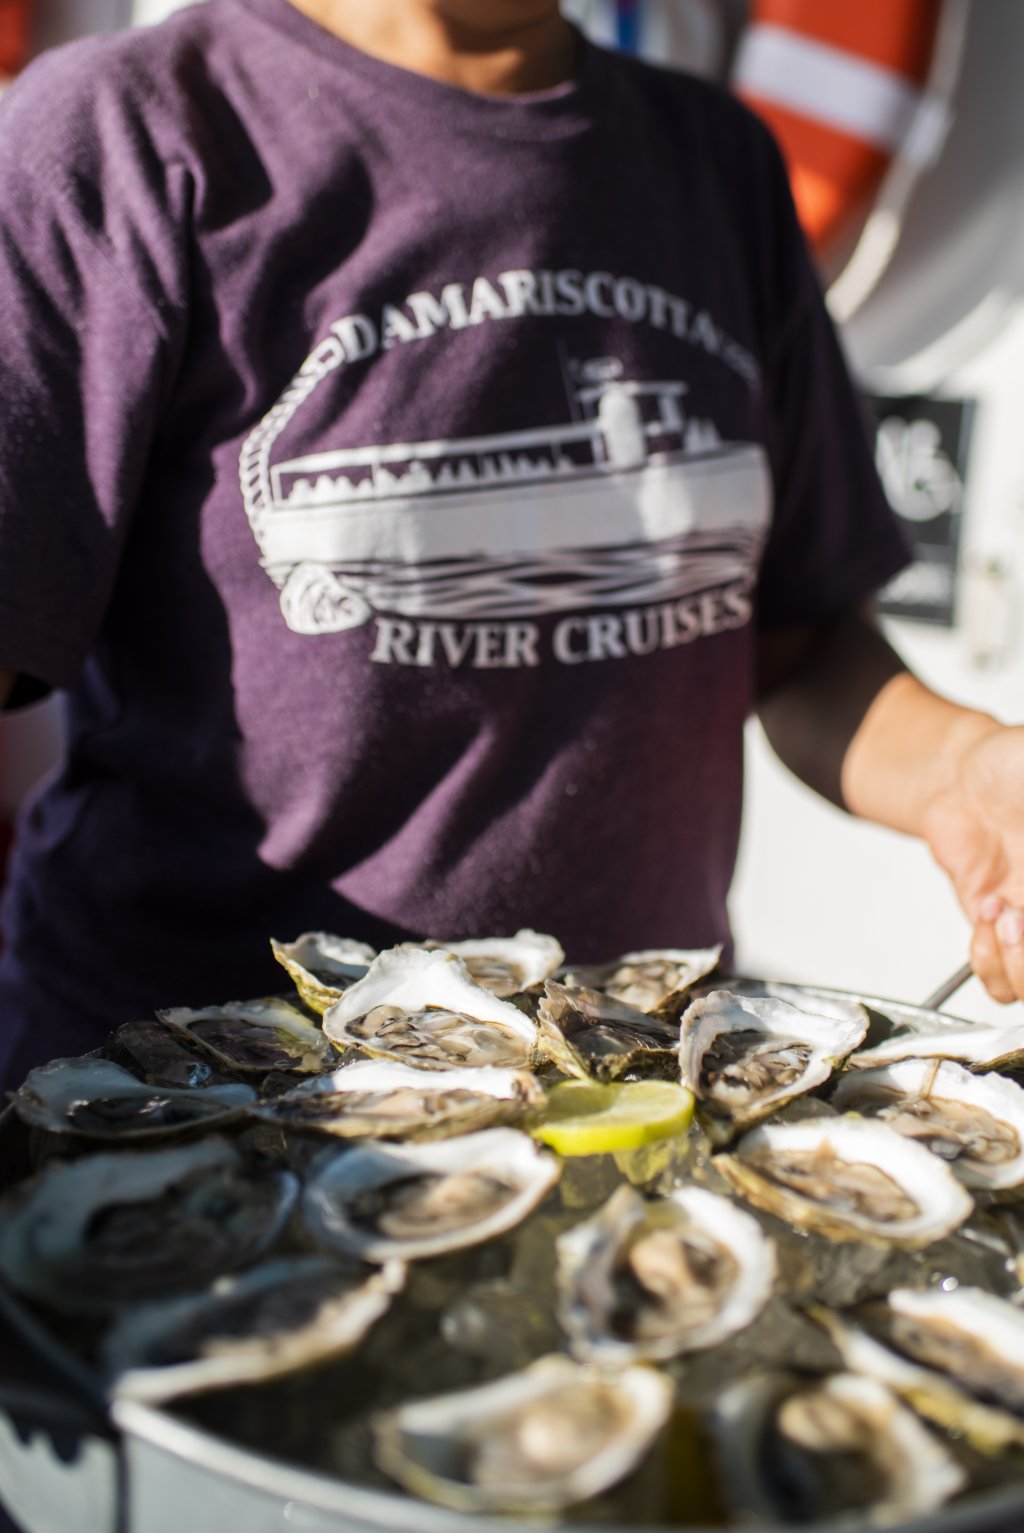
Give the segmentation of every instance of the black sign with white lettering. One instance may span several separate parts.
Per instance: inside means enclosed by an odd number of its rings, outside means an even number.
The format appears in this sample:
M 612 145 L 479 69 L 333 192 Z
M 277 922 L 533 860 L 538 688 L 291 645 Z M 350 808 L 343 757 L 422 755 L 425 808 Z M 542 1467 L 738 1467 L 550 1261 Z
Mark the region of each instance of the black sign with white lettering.
M 876 463 L 889 501 L 913 544 L 916 559 L 879 594 L 879 610 L 884 614 L 952 627 L 955 620 L 956 582 L 964 491 L 975 408 L 975 401 L 915 396 L 899 398 L 877 396 L 868 398 L 877 418 Z

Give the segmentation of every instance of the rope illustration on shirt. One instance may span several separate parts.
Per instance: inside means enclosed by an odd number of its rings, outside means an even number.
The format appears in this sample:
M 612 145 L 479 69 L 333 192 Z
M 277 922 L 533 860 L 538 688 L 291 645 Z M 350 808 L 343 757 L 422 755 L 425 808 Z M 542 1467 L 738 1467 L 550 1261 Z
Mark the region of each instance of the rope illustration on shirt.
M 239 463 L 243 497 L 266 571 L 279 588 L 283 618 L 297 634 L 336 633 L 377 621 L 376 661 L 405 663 L 538 664 L 535 619 L 609 608 L 631 622 L 605 623 L 597 654 L 582 623 L 569 620 L 555 630 L 551 653 L 562 662 L 646 652 L 749 621 L 751 582 L 770 513 L 764 450 L 754 444 L 722 442 L 713 421 L 688 413 L 682 380 L 641 381 L 627 377 L 620 359 L 609 356 L 572 364 L 572 394 L 564 423 L 510 432 L 332 449 L 273 459 L 274 447 L 314 390 L 343 358 L 343 340 L 335 335 L 315 350 L 280 399 L 245 441 Z M 460 630 L 467 624 L 491 630 L 474 642 Z M 682 609 L 698 599 L 704 604 L 695 615 Z

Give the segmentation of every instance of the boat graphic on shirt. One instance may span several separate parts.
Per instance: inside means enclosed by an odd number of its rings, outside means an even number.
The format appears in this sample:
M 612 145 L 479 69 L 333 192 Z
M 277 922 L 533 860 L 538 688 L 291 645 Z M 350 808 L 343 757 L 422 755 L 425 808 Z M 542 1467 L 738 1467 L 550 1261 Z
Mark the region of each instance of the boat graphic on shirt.
M 750 586 L 769 520 L 770 488 L 764 449 L 755 444 L 723 442 L 713 422 L 687 414 L 682 381 L 639 382 L 624 377 L 617 358 L 601 358 L 581 365 L 570 418 L 563 424 L 472 437 L 370 445 L 317 452 L 265 463 L 266 490 L 249 512 L 266 571 L 280 588 L 282 613 L 291 630 L 302 633 L 336 632 L 362 625 L 378 612 L 418 619 L 491 620 L 650 604 L 736 584 Z

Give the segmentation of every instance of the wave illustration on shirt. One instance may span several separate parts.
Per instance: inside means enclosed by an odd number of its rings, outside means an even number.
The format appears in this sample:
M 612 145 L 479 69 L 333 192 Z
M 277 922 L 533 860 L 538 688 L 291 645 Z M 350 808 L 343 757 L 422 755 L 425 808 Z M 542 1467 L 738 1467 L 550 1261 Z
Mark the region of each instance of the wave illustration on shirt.
M 596 607 L 635 606 L 683 597 L 751 579 L 770 518 L 769 476 L 762 447 L 722 442 L 712 422 L 688 417 L 681 404 L 687 385 L 677 381 L 640 383 L 623 379 L 616 358 L 585 365 L 597 381 L 577 389 L 574 419 L 557 426 L 463 438 L 375 445 L 312 453 L 267 465 L 268 494 L 250 515 L 265 569 L 281 590 L 281 609 L 290 628 L 301 633 L 332 632 L 359 626 L 377 612 L 416 618 L 457 619 L 535 617 Z

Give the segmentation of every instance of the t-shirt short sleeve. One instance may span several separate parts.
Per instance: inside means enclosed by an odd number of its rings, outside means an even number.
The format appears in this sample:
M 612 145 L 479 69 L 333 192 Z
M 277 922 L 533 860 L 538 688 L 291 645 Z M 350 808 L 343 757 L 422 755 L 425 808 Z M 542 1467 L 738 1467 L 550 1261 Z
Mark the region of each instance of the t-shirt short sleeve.
M 69 66 L 70 48 L 39 60 L 9 92 L 0 111 L 0 483 L 0 664 L 54 686 L 73 683 L 101 627 L 149 452 L 168 352 L 166 327 L 143 282 L 154 280 L 150 238 L 156 195 L 139 195 L 145 177 L 126 169 L 125 120 L 114 102 L 89 99 L 87 70 Z
M 870 598 L 909 561 L 909 547 L 883 491 L 875 466 L 867 406 L 854 385 L 834 326 L 829 315 L 786 186 L 777 188 L 792 298 L 767 359 L 764 387 L 765 433 L 773 480 L 775 507 L 759 578 L 758 623 L 763 628 L 806 625 L 821 622 Z

